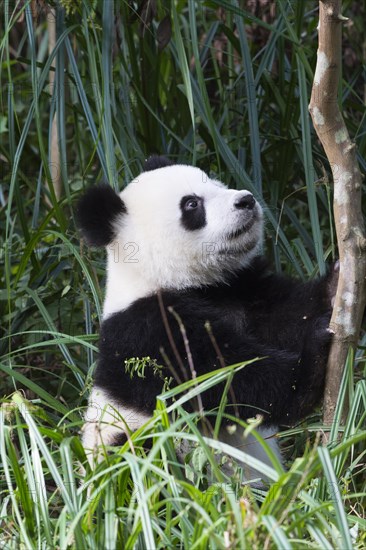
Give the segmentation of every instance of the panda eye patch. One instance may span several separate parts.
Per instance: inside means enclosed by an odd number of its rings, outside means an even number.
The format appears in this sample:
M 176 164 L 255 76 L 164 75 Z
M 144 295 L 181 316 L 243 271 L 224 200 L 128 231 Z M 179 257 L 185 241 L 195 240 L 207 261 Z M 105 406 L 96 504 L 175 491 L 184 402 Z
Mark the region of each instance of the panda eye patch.
M 194 195 L 188 195 L 190 196 L 185 196 L 181 199 L 180 206 L 182 214 L 181 221 L 185 229 L 192 231 L 203 228 L 206 224 L 206 215 L 205 211 L 204 202 L 202 198 L 198 196 Z

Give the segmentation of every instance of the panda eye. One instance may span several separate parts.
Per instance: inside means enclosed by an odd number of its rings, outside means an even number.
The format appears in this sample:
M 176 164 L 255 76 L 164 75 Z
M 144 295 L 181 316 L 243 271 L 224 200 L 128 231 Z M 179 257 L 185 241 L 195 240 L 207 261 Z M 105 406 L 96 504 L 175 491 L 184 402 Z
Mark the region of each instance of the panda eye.
M 180 204 L 180 208 L 182 213 L 181 222 L 185 229 L 189 231 L 194 231 L 203 228 L 206 224 L 206 216 L 204 204 L 204 199 L 196 195 L 192 194 L 193 195 L 187 195 L 182 197 Z
M 185 210 L 192 210 L 196 209 L 199 205 L 199 200 L 194 198 L 190 198 L 185 202 L 184 207 Z

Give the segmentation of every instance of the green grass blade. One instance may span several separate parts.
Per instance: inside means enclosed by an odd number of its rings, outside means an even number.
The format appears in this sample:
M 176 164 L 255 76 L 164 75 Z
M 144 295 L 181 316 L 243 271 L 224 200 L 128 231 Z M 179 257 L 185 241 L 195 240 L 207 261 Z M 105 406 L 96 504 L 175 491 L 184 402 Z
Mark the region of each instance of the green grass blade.
M 346 514 L 341 496 L 341 494 L 337 479 L 334 471 L 331 458 L 328 449 L 323 447 L 318 449 L 318 453 L 323 469 L 328 485 L 328 491 L 332 501 L 337 520 L 337 525 L 340 537 L 340 548 L 351 548 L 353 547 Z
M 282 550 L 292 550 L 293 546 L 290 541 L 287 537 L 284 530 L 279 526 L 276 520 L 273 516 L 263 516 L 262 520 L 264 524 L 267 528 L 270 534 L 277 546 L 279 548 Z
M 310 127 L 310 118 L 308 110 L 308 101 L 304 67 L 300 62 L 299 56 L 297 58 L 299 77 L 301 116 L 302 138 L 304 164 L 308 201 L 311 224 L 317 262 L 319 267 L 319 271 L 321 275 L 325 274 L 325 266 L 323 252 L 323 241 L 319 223 L 319 216 L 316 195 L 315 180 L 317 179 L 315 173 L 312 156 L 312 149 Z
M 68 37 L 66 37 L 65 42 L 69 60 L 73 71 L 73 77 L 74 77 L 77 89 L 92 136 L 104 174 L 104 176 L 108 181 L 108 167 L 107 162 L 99 137 L 94 121 L 93 116 L 84 88 L 71 45 Z
M 0 453 L 2 464 L 3 475 L 9 492 L 10 501 L 13 509 L 12 511 L 15 516 L 19 530 L 20 540 L 31 550 L 36 548 L 28 534 L 28 528 L 27 521 L 18 505 L 17 490 L 17 486 L 19 489 L 21 502 L 23 502 L 26 510 L 30 507 L 28 488 L 22 479 L 16 455 L 13 449 L 11 438 L 10 430 L 5 421 L 5 409 L 3 405 L 0 409 Z M 18 478 L 18 484 L 13 483 Z M 12 471 L 16 479 L 12 478 Z
M 260 144 L 257 106 L 256 91 L 253 72 L 253 67 L 249 49 L 247 37 L 244 25 L 242 19 L 237 16 L 235 17 L 236 25 L 238 30 L 243 62 L 244 64 L 245 82 L 248 110 L 250 134 L 251 154 L 251 160 L 253 168 L 253 183 L 257 190 L 257 196 L 262 197 L 263 193 L 262 188 L 262 184 Z
M 184 87 L 184 91 L 186 96 L 189 108 L 191 119 L 193 131 L 194 133 L 195 123 L 195 113 L 192 90 L 190 74 L 189 68 L 184 47 L 178 19 L 178 15 L 176 9 L 174 1 L 172 4 L 173 21 L 174 23 L 174 29 L 176 40 L 176 47 L 177 55 L 179 60 Z M 195 156 L 195 147 L 193 147 L 193 165 L 196 161 Z

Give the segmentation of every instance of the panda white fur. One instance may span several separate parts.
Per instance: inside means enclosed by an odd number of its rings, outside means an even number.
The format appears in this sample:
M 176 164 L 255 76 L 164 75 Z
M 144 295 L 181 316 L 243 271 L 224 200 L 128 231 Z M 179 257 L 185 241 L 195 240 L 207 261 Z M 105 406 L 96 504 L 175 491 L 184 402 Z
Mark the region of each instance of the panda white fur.
M 249 364 L 235 375 L 228 401 L 235 399 L 237 411 L 242 419 L 263 414 L 262 434 L 266 436 L 276 431 L 276 425 L 290 425 L 302 418 L 314 408 L 322 394 L 326 363 L 331 335 L 328 329 L 331 312 L 331 301 L 336 285 L 336 273 L 305 283 L 272 273 L 260 253 L 263 227 L 262 209 L 249 191 L 228 190 L 222 183 L 212 180 L 198 168 L 182 165 L 172 165 L 163 157 L 152 157 L 146 163 L 145 170 L 118 195 L 107 185 L 91 187 L 80 200 L 77 211 L 78 224 L 88 245 L 107 247 L 108 259 L 106 293 L 99 346 L 99 357 L 83 433 L 84 448 L 95 453 L 98 446 L 117 443 L 126 431 L 137 429 L 150 418 L 163 383 L 150 369 L 146 369 L 144 378 L 130 376 L 125 369 L 125 359 L 150 357 L 165 367 L 167 375 L 171 375 L 167 361 L 181 377 L 190 376 L 186 349 L 178 322 L 169 308 L 179 315 L 184 325 L 195 370 L 199 375 L 220 367 L 217 346 L 227 366 L 259 357 L 259 361 Z M 265 455 L 252 439 L 246 442 L 236 436 L 231 440 L 224 426 L 220 437 L 267 462 Z M 218 408 L 224 386 L 217 386 L 202 394 L 203 409 L 209 411 Z M 162 303 L 169 324 L 170 338 L 162 316 Z M 216 350 L 206 326 L 207 320 L 217 344 Z M 280 456 L 275 439 L 269 439 L 272 448 Z

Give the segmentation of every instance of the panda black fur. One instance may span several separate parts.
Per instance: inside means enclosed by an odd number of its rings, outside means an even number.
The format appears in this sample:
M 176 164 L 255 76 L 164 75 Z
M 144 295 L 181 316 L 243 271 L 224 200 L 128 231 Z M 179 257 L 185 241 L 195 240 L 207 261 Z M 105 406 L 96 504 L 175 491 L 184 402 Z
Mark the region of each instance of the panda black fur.
M 241 418 L 246 419 L 259 413 L 263 415 L 263 430 L 275 431 L 275 425 L 291 425 L 312 411 L 321 398 L 331 334 L 328 329 L 337 277 L 334 271 L 325 277 L 305 283 L 270 272 L 265 259 L 259 255 L 262 237 L 262 209 L 249 192 L 228 190 L 220 182 L 212 181 L 199 169 L 182 165 L 173 165 L 163 157 L 153 157 L 147 162 L 146 170 L 118 196 L 109 186 L 98 186 L 90 189 L 79 202 L 77 216 L 83 236 L 91 246 L 107 246 L 108 258 L 106 295 L 99 347 L 99 357 L 83 436 L 84 448 L 94 450 L 101 444 L 112 444 L 127 427 L 133 431 L 150 418 L 158 395 L 162 390 L 163 380 L 146 367 L 145 378 L 131 377 L 125 370 L 126 359 L 151 357 L 161 365 L 171 364 L 182 379 L 190 376 L 186 349 L 179 324 L 170 309 L 180 316 L 186 332 L 195 370 L 199 376 L 221 366 L 220 360 L 230 365 L 261 357 L 235 374 L 229 399 L 234 399 Z M 201 395 L 204 409 L 208 411 L 217 408 L 221 400 L 223 385 L 217 385 Z M 216 350 L 206 327 L 207 320 L 217 344 Z M 162 303 L 169 327 L 163 322 Z M 172 374 L 166 366 L 167 377 Z

